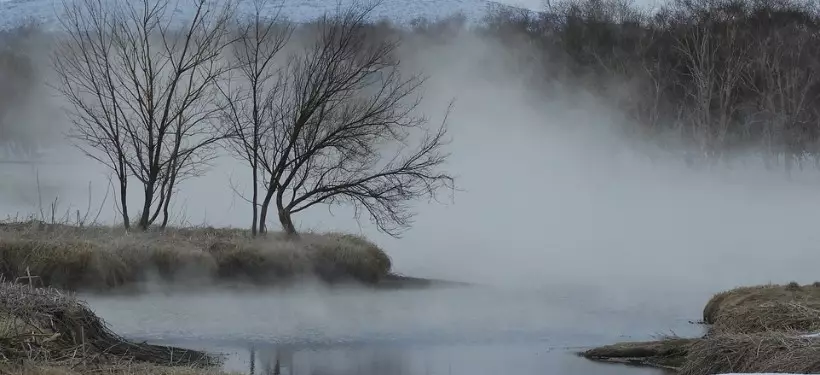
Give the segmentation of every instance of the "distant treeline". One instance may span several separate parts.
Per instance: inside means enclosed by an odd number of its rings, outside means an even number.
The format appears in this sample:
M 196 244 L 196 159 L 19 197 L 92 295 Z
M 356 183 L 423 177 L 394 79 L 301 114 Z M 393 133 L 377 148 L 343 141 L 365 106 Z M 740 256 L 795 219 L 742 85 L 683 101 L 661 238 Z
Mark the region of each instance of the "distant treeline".
M 553 4 L 538 12 L 503 7 L 491 12 L 477 27 L 469 27 L 471 32 L 526 50 L 519 56 L 538 70 L 533 85 L 549 90 L 551 83 L 578 84 L 611 98 L 628 116 L 630 133 L 637 138 L 660 142 L 665 147 L 686 145 L 688 161 L 697 164 L 717 162 L 744 152 L 760 153 L 769 167 L 782 167 L 788 171 L 807 162 L 820 166 L 820 10 L 813 2 L 784 0 L 672 0 L 661 8 L 648 11 L 622 0 L 580 0 Z M 30 34 L 29 25 L 20 30 L 0 32 L 0 139 L 11 137 L 13 126 L 2 121 L 34 74 L 19 46 L 20 40 Z M 464 18 L 453 17 L 442 20 L 417 20 L 409 31 L 415 35 L 445 40 L 467 29 Z M 383 23 L 373 26 L 380 33 L 398 31 Z
M 803 1 L 775 0 L 672 0 L 660 9 L 647 12 L 624 1 L 587 0 L 557 4 L 537 13 L 506 9 L 491 15 L 482 27 L 493 37 L 518 38 L 538 54 L 539 61 L 547 64 L 542 82 L 572 80 L 609 94 L 628 115 L 635 135 L 654 140 L 686 145 L 692 152 L 687 154 L 692 163 L 716 162 L 745 151 L 760 151 L 769 167 L 780 166 L 788 171 L 810 159 L 817 166 L 820 155 L 820 15 L 816 4 Z M 620 89 L 613 94 L 612 85 Z
M 22 105 L 37 83 L 35 65 L 28 51 L 27 44 L 37 31 L 36 24 L 29 22 L 14 29 L 0 29 L 0 145 L 5 150 L 5 145 L 11 143 L 28 145 L 32 143 L 22 126 L 13 126 L 13 109 L 18 108 Z

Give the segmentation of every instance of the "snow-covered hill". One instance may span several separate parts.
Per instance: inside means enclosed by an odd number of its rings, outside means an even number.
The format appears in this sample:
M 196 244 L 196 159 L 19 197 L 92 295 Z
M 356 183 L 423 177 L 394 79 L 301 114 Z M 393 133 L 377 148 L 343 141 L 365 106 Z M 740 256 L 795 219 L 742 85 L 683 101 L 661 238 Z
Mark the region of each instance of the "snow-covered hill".
M 466 16 L 468 20 L 479 20 L 488 10 L 501 6 L 507 6 L 499 2 L 486 0 L 382 0 L 381 4 L 373 11 L 373 16 L 378 19 L 387 18 L 399 23 L 404 23 L 419 17 L 434 19 L 460 13 Z M 0 0 L 0 28 L 16 24 L 27 19 L 33 19 L 49 24 L 54 21 L 65 0 Z M 289 19 L 299 22 L 312 19 L 334 9 L 340 3 L 336 0 L 288 0 L 282 1 L 272 0 L 271 5 L 276 4 Z M 243 0 L 239 9 L 249 11 L 252 3 L 247 0 Z M 518 0 L 512 0 L 503 3 L 519 5 L 523 3 Z M 341 0 L 343 6 L 351 0 Z M 179 13 L 185 13 L 183 8 Z

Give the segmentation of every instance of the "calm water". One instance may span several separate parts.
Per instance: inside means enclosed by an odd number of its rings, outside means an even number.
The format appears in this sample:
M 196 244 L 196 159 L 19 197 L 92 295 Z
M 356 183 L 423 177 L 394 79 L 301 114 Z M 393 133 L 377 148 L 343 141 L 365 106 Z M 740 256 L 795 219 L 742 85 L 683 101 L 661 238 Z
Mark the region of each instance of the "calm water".
M 584 287 L 557 286 L 543 289 L 519 290 L 480 287 L 438 290 L 377 291 L 308 289 L 296 291 L 241 292 L 233 290 L 215 291 L 193 295 L 180 293 L 156 293 L 139 297 L 84 296 L 95 311 L 118 332 L 130 338 L 211 350 L 229 355 L 224 366 L 230 370 L 259 374 L 274 373 L 278 359 L 280 374 L 342 375 L 493 374 L 513 371 L 519 375 L 538 374 L 660 374 L 654 370 L 595 363 L 576 357 L 573 353 L 583 348 L 623 340 L 649 339 L 660 334 L 699 335 L 701 328 L 688 322 L 699 318 L 701 307 L 709 293 L 659 291 L 655 292 Z

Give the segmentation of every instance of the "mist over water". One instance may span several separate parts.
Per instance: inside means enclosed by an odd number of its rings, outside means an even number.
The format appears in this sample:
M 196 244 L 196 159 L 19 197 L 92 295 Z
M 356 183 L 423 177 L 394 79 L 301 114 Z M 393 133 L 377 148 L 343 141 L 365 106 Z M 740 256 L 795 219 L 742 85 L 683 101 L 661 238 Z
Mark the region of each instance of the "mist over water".
M 345 290 L 310 287 L 278 292 L 249 292 L 217 290 L 195 295 L 158 293 L 142 296 L 113 297 L 87 296 L 89 303 L 118 332 L 137 339 L 203 349 L 229 355 L 225 368 L 247 372 L 252 361 L 260 368 L 279 357 L 294 374 L 466 374 L 513 370 L 523 374 L 554 373 L 558 374 L 597 373 L 649 374 L 658 372 L 599 365 L 571 355 L 569 351 L 613 341 L 650 339 L 662 334 L 701 335 L 701 327 L 689 324 L 687 317 L 699 313 L 690 299 L 658 303 L 660 295 L 634 295 L 630 298 L 589 289 L 558 286 L 525 291 L 508 288 L 463 288 L 444 290 L 415 290 L 378 292 L 350 289 Z
M 338 374 L 347 373 L 339 363 L 331 364 L 335 349 L 343 351 L 348 361 L 388 360 L 395 352 L 410 358 L 407 373 L 426 373 L 417 366 L 434 366 L 442 374 L 455 363 L 462 367 L 451 373 L 476 373 L 474 368 L 495 355 L 505 358 L 482 367 L 484 374 L 491 364 L 514 363 L 537 370 L 569 371 L 582 368 L 577 359 L 548 360 L 550 351 L 664 333 L 697 334 L 700 329 L 687 323 L 700 318 L 701 307 L 712 293 L 741 284 L 796 281 L 815 282 L 820 240 L 820 173 L 812 169 L 795 172 L 790 182 L 778 171 L 767 171 L 754 155 L 740 156 L 733 165 L 697 170 L 686 167 L 677 156 L 661 154 L 652 158 L 623 131 L 625 116 L 608 104 L 612 98 L 591 95 L 581 87 L 542 88 L 549 95 L 528 86 L 532 72 L 511 62 L 526 47 L 492 43 L 465 34 L 443 44 L 417 45 L 404 56 L 407 65 L 429 74 L 423 107 L 437 124 L 450 97 L 457 100 L 449 120 L 452 156 L 447 167 L 459 180 L 453 202 L 417 202 L 415 225 L 398 240 L 380 233 L 365 219 L 356 223 L 349 209 L 316 207 L 294 218 L 302 230 L 358 232 L 377 242 L 392 257 L 395 271 L 406 274 L 480 283 L 484 288 L 389 292 L 306 288 L 284 292 L 215 291 L 198 295 L 166 295 L 161 292 L 139 297 L 87 297 L 93 309 L 125 336 L 238 351 L 228 365 L 241 370 L 249 346 L 260 347 L 260 356 L 290 349 L 302 366 L 330 367 Z M 15 185 L 0 203 L 6 214 L 38 212 L 41 201 L 47 204 L 59 196 L 60 207 L 84 210 L 91 181 L 93 208 L 98 205 L 108 184 L 104 169 L 68 146 L 61 135 L 69 125 L 40 106 L 28 105 L 15 112 L 21 123 L 32 118 L 43 124 L 43 140 L 58 151 L 61 164 L 0 165 L 3 184 Z M 250 207 L 232 189 L 248 191 L 246 166 L 223 155 L 207 175 L 183 183 L 174 208 L 177 223 L 248 227 Z M 112 195 L 101 218 L 113 222 Z M 635 369 L 606 367 L 606 373 L 639 373 Z M 618 82 L 612 82 L 612 96 L 624 93 Z

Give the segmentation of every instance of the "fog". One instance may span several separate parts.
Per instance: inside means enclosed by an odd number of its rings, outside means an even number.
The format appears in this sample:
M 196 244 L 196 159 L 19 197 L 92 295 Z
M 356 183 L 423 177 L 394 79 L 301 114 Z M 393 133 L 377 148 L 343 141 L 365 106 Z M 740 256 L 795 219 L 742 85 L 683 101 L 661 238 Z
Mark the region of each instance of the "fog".
M 666 289 L 714 291 L 741 284 L 791 281 L 812 282 L 820 253 L 814 251 L 820 237 L 816 227 L 820 205 L 820 174 L 810 169 L 798 173 L 788 182 L 779 171 L 766 171 L 753 155 L 731 165 L 698 170 L 687 168 L 676 155 L 648 157 L 643 148 L 624 134 L 625 116 L 610 105 L 610 97 L 596 97 L 582 88 L 555 84 L 538 92 L 527 86 L 534 71 L 514 63 L 513 57 L 526 52 L 526 46 L 491 43 L 466 33 L 445 43 L 416 46 L 404 56 L 407 66 L 420 69 L 430 76 L 422 107 L 435 123 L 441 120 L 448 99 L 456 98 L 455 108 L 449 120 L 452 156 L 446 168 L 457 177 L 458 191 L 439 202 L 417 202 L 415 224 L 399 240 L 380 233 L 363 217 L 361 222 L 353 221 L 350 209 L 318 207 L 295 217 L 301 230 L 360 232 L 377 242 L 392 256 L 397 273 L 520 287 L 571 284 L 629 290 Z M 92 210 L 100 204 L 108 183 L 104 169 L 69 146 L 62 135 L 68 128 L 67 118 L 54 108 L 60 102 L 43 87 L 31 93 L 26 103 L 14 111 L 15 122 L 39 131 L 60 164 L 44 164 L 35 168 L 2 163 L 3 181 L 16 184 L 2 200 L 4 214 L 12 215 L 39 212 L 40 201 L 46 206 L 59 196 L 59 211 L 85 209 L 90 182 L 93 198 Z M 235 195 L 234 188 L 247 191 L 246 167 L 225 154 L 205 176 L 185 182 L 174 206 L 177 223 L 243 227 L 249 225 L 249 205 Z M 111 194 L 101 216 L 105 220 L 115 220 Z M 627 94 L 625 85 L 613 80 L 612 96 Z M 42 81 L 48 81 L 47 60 L 41 58 Z
M 434 125 L 442 121 L 449 100 L 457 100 L 448 121 L 452 141 L 446 169 L 456 177 L 457 191 L 434 202 L 416 201 L 414 226 L 397 239 L 378 232 L 365 216 L 356 221 L 350 208 L 318 206 L 294 217 L 301 231 L 339 231 L 361 233 L 385 249 L 399 274 L 481 283 L 483 288 L 387 291 L 335 288 L 306 283 L 290 290 L 213 289 L 197 293 L 171 293 L 165 285 L 152 287 L 145 296 L 81 296 L 119 333 L 127 337 L 220 351 L 239 351 L 229 360 L 229 369 L 246 370 L 250 347 L 261 348 L 258 355 L 269 359 L 281 355 L 309 371 L 369 374 L 474 374 L 514 368 L 523 374 L 639 373 L 632 368 L 600 368 L 566 353 L 575 348 L 668 333 L 690 336 L 701 334 L 701 327 L 689 323 L 700 318 L 701 308 L 711 294 L 734 286 L 772 282 L 815 282 L 820 231 L 815 230 L 820 210 L 820 172 L 810 167 L 793 173 L 789 180 L 782 170 L 767 170 L 753 152 L 735 157 L 731 163 L 701 168 L 688 167 L 679 153 L 632 137 L 635 127 L 615 104 L 616 97 L 634 95 L 628 82 L 613 76 L 603 94 L 571 81 L 544 81 L 544 63 L 528 60 L 534 46 L 487 40 L 466 31 L 450 38 L 410 37 L 400 51 L 405 68 L 429 75 L 421 107 Z M 64 103 L 46 87 L 52 80 L 47 57 L 47 43 L 28 44 L 39 72 L 33 89 L 15 96 L 19 99 L 4 119 L 20 134 L 36 137 L 48 152 L 40 165 L 0 163 L 0 214 L 49 216 L 52 201 L 58 214 L 101 210 L 100 220 L 113 225 L 118 219 L 108 187 L 107 170 L 72 147 L 65 136 L 71 125 L 58 107 Z M 249 226 L 251 208 L 235 191 L 248 193 L 247 167 L 224 153 L 205 176 L 183 182 L 172 208 L 174 225 Z M 132 185 L 129 206 L 141 205 L 138 186 Z

